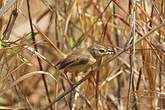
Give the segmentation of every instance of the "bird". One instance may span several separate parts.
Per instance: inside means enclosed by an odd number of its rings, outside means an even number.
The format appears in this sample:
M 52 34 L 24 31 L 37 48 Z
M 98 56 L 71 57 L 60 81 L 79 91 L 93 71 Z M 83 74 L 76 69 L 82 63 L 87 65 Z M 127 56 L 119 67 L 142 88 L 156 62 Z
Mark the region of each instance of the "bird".
M 90 67 L 96 63 L 98 59 L 106 55 L 111 55 L 115 52 L 112 49 L 108 48 L 105 47 L 105 46 L 97 44 L 93 44 L 95 45 L 92 45 L 86 48 L 79 48 L 75 50 L 71 53 L 66 56 L 67 57 L 63 59 L 56 64 L 57 68 L 60 70 L 64 69 L 64 72 L 76 73 L 85 71 L 89 69 Z

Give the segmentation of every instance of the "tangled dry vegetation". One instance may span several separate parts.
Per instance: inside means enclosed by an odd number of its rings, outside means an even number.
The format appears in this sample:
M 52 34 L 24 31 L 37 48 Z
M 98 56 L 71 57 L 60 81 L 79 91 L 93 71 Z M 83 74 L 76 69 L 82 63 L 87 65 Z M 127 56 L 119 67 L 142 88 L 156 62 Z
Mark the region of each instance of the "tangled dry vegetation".
M 165 75 L 165 0 L 1 0 L 0 3 L 0 39 L 0 109 L 24 109 L 39 110 L 43 109 L 58 110 L 165 110 Z M 102 62 L 98 64 L 95 68 L 91 68 L 83 73 L 79 73 L 76 77 L 71 73 L 65 73 L 56 69 L 55 64 L 67 54 L 80 47 L 86 47 L 94 43 L 98 43 L 111 48 L 116 52 L 113 56 L 104 57 Z M 76 79 L 74 82 L 68 82 L 74 79 Z

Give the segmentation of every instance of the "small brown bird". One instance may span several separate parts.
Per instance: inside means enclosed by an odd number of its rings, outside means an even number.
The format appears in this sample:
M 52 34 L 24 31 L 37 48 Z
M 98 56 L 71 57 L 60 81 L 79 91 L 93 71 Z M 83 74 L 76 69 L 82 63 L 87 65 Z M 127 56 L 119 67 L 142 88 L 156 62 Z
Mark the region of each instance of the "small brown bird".
M 94 64 L 95 64 L 98 58 L 100 58 L 105 55 L 110 55 L 114 53 L 114 51 L 112 51 L 112 50 L 105 47 L 101 45 L 96 44 L 87 48 L 80 48 L 74 51 L 61 61 L 57 64 L 58 69 L 64 69 L 64 71 L 73 73 L 77 72 L 76 73 L 80 72 L 85 71 Z

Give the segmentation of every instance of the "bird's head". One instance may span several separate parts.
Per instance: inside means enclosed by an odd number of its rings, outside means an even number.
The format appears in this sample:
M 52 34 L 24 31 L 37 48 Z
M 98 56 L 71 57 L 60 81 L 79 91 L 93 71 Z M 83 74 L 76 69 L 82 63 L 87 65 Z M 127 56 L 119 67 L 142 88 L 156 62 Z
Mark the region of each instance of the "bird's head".
M 88 50 L 94 58 L 98 58 L 103 56 L 106 55 L 110 55 L 114 54 L 114 51 L 112 49 L 104 47 L 105 46 L 100 45 L 96 44 L 98 45 L 93 45 L 89 47 L 88 46 Z

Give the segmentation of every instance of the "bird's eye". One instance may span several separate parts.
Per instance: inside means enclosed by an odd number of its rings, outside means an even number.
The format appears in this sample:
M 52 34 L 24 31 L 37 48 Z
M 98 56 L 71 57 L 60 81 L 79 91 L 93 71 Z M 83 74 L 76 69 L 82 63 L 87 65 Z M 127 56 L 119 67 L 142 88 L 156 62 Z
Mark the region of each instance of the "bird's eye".
M 99 49 L 99 53 L 100 52 L 102 53 L 106 51 L 103 49 Z

